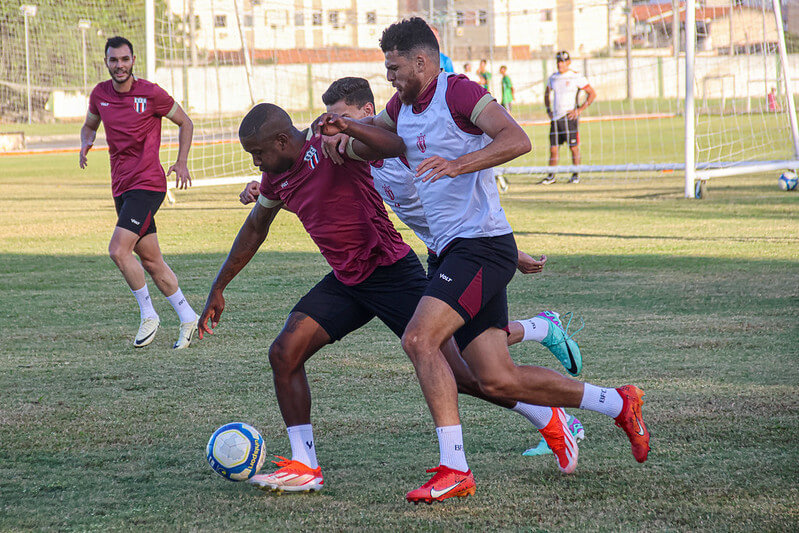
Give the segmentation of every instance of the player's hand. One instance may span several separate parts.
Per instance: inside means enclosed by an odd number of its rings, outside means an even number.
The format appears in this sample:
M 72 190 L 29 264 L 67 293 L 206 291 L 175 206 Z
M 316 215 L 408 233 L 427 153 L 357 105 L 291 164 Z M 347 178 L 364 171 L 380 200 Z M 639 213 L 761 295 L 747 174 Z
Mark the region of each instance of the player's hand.
M 574 120 L 578 118 L 580 114 L 581 111 L 578 109 L 574 109 L 569 111 L 568 111 L 566 117 L 570 120 Z
M 244 189 L 240 194 L 240 202 L 245 205 L 255 202 L 258 198 L 260 194 L 260 183 L 257 181 L 251 181 L 246 185 Z
M 198 330 L 199 338 L 203 339 L 203 333 L 213 334 L 213 330 L 218 324 L 222 313 L 225 307 L 225 300 L 222 291 L 212 289 L 209 295 L 198 323 Z M 210 327 L 208 322 L 210 319 Z
M 344 162 L 342 155 L 345 153 L 347 144 L 350 138 L 347 134 L 340 133 L 332 136 L 322 135 L 322 152 L 325 157 L 330 158 L 333 163 L 338 165 Z
M 422 179 L 423 183 L 429 181 L 434 182 L 443 176 L 454 177 L 460 175 L 460 171 L 455 161 L 449 161 L 439 156 L 434 156 L 424 159 L 421 164 L 417 167 L 416 177 L 426 174 Z
M 91 143 L 87 145 L 82 145 L 80 150 L 79 161 L 79 165 L 81 169 L 86 168 L 87 164 L 87 155 L 92 146 Z
M 323 113 L 312 125 L 314 133 L 317 137 L 321 135 L 332 136 L 347 130 L 349 124 L 345 118 L 340 115 L 332 113 Z
M 526 274 L 540 273 L 543 269 L 547 260 L 547 256 L 543 255 L 537 260 L 522 251 L 518 251 L 518 261 L 517 268 L 521 273 Z
M 186 189 L 192 185 L 191 177 L 186 163 L 178 161 L 169 168 L 166 174 L 167 177 L 173 172 L 175 172 L 176 178 L 176 187 L 179 189 Z

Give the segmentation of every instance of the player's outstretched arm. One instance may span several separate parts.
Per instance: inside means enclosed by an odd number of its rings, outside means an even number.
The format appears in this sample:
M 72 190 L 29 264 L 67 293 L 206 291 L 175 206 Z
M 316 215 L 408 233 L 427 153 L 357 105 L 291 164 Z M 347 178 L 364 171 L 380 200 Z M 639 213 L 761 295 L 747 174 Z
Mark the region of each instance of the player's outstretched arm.
M 101 118 L 89 112 L 81 129 L 81 147 L 79 157 L 79 165 L 81 169 L 85 168 L 87 165 L 87 155 L 94 143 L 97 131 L 101 122 Z
M 365 160 L 373 160 L 397 157 L 405 153 L 405 145 L 401 138 L 387 129 L 330 113 L 325 113 L 316 120 L 313 127 L 316 135 L 334 136 L 340 133 L 345 133 L 353 139 L 352 148 L 356 155 Z
M 191 177 L 187 165 L 189 150 L 191 146 L 193 134 L 193 123 L 183 109 L 178 104 L 174 112 L 168 117 L 172 122 L 179 126 L 179 146 L 177 160 L 168 170 L 166 174 L 169 176 L 174 170 L 176 177 L 176 186 L 180 189 L 185 189 L 191 186 Z
M 265 207 L 258 202 L 251 211 L 240 230 L 227 257 L 212 284 L 211 289 L 204 308 L 199 320 L 199 336 L 201 340 L 204 333 L 213 334 L 213 330 L 218 324 L 225 305 L 223 291 L 230 282 L 250 261 L 267 236 L 270 226 L 276 215 L 280 210 L 280 204 L 270 207 Z
M 530 151 L 532 146 L 528 136 L 517 122 L 496 101 L 492 101 L 483 109 L 473 123 L 493 140 L 482 149 L 464 155 L 454 160 L 449 161 L 439 156 L 433 156 L 424 160 L 416 169 L 416 176 L 424 176 L 422 181 L 435 181 L 444 176 L 455 177 L 462 174 L 470 173 L 489 168 L 508 162 Z

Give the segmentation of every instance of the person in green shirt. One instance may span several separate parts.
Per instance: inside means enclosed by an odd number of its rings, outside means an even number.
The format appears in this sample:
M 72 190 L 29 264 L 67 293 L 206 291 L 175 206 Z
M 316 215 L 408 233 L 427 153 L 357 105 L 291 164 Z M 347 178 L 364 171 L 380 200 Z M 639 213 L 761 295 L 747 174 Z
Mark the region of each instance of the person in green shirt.
M 502 65 L 499 72 L 502 76 L 501 81 L 502 94 L 501 101 L 501 105 L 510 113 L 515 94 L 512 82 L 510 78 L 507 74 L 507 66 Z
M 490 82 L 492 75 L 487 69 L 487 61 L 484 59 L 482 59 L 476 72 L 476 73 L 480 79 L 480 85 L 485 89 L 490 91 Z

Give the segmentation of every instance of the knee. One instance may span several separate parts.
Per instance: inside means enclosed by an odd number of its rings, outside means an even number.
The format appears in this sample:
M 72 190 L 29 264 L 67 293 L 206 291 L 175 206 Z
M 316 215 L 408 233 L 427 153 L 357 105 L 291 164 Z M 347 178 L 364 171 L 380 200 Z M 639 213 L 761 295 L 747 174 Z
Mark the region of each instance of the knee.
M 402 348 L 411 359 L 411 360 L 415 362 L 419 356 L 432 350 L 436 349 L 428 339 L 417 329 L 408 329 L 403 334 L 401 341 Z
M 156 260 L 146 257 L 140 257 L 142 266 L 148 273 L 152 275 L 160 271 L 159 267 L 161 262 L 161 261 Z
M 112 241 L 108 247 L 108 252 L 109 256 L 115 264 L 119 265 L 124 262 L 125 256 L 130 254 L 130 251 L 126 249 L 122 246 L 117 243 Z
M 290 344 L 279 336 L 270 346 L 268 355 L 270 364 L 275 375 L 291 373 L 301 366 L 301 359 L 299 351 L 291 348 Z
M 458 393 L 478 397 L 485 396 L 485 392 L 480 385 L 479 381 L 471 375 L 471 377 L 467 377 L 460 375 L 456 375 L 456 378 Z

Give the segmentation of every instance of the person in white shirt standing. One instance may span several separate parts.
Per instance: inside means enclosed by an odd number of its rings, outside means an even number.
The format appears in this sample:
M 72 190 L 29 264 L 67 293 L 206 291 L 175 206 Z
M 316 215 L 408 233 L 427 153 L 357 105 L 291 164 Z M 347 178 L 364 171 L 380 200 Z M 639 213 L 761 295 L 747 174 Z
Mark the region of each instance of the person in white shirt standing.
M 585 76 L 570 69 L 571 62 L 569 53 L 564 50 L 556 54 L 557 67 L 558 71 L 550 76 L 545 90 L 544 101 L 547 113 L 551 120 L 550 133 L 550 149 L 549 166 L 557 166 L 559 157 L 559 146 L 567 142 L 571 151 L 573 165 L 579 165 L 581 161 L 578 126 L 579 115 L 594 101 L 596 94 Z M 550 173 L 539 183 L 544 184 L 556 183 L 554 173 Z M 574 171 L 568 183 L 579 183 L 579 174 Z M 582 105 L 578 105 L 581 90 L 586 93 L 586 99 Z M 551 106 L 550 92 L 554 101 Z

